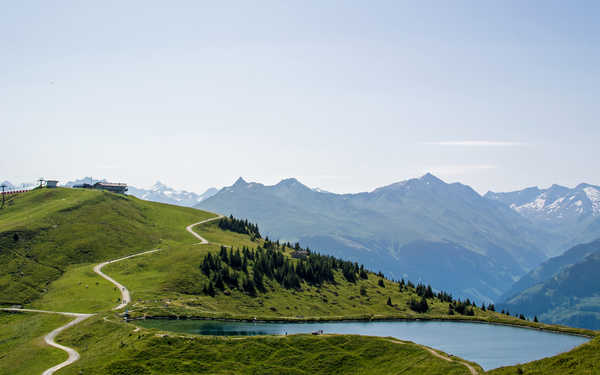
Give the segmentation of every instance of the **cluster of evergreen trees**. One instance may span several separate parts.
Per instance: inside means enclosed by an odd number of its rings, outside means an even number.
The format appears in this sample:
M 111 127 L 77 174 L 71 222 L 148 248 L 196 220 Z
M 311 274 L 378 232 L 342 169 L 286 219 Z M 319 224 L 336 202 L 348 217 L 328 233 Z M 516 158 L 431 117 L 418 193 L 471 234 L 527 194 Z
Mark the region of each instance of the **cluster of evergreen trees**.
M 299 243 L 293 247 L 296 251 L 301 250 L 305 251 L 308 255 L 294 261 L 284 255 L 285 248 L 292 245 L 273 242 L 266 238 L 263 245 L 254 250 L 244 247 L 235 251 L 222 246 L 218 254 L 209 253 L 204 257 L 199 266 L 202 272 L 209 278 L 209 282 L 203 289 L 206 294 L 214 296 L 217 290 L 224 290 L 226 285 L 232 289 L 239 289 L 251 295 L 255 295 L 257 290 L 265 292 L 264 279 L 274 280 L 286 289 L 299 289 L 302 282 L 314 285 L 320 285 L 324 283 L 335 283 L 334 272 L 339 270 L 347 281 L 355 282 L 360 278 L 367 279 L 367 272 L 362 265 L 332 257 L 311 252 L 310 249 L 300 249 Z M 254 233 L 258 233 L 257 227 Z
M 427 302 L 427 298 L 423 295 L 420 300 L 414 299 L 416 298 L 411 298 L 408 303 L 408 305 L 410 309 L 418 313 L 424 313 L 428 311 L 429 310 L 429 306 Z
M 471 316 L 475 316 L 475 310 L 474 310 L 476 306 L 474 302 L 472 302 L 468 299 L 464 301 L 459 300 L 455 300 L 448 304 L 448 314 L 454 316 L 455 312 L 462 315 Z
M 251 223 L 246 220 L 239 219 L 235 218 L 232 215 L 228 218 L 223 218 L 219 220 L 218 225 L 220 229 L 232 231 L 238 233 L 250 235 L 252 239 L 261 238 L 260 232 L 257 224 Z

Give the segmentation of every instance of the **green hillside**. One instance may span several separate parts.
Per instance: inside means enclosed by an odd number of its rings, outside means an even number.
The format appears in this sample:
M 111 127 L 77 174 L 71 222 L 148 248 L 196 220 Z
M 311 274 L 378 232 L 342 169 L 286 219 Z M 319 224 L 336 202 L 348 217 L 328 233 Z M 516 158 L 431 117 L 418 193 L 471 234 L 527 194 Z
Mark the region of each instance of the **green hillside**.
M 489 375 L 511 375 L 515 374 L 536 375 L 594 375 L 600 373 L 600 338 L 597 338 L 568 352 L 552 357 L 543 359 L 520 365 L 504 367 L 489 371 Z
M 198 210 L 143 201 L 132 197 L 91 190 L 58 188 L 60 189 L 40 189 L 14 197 L 0 213 L 0 300 L 0 305 L 27 304 L 41 297 L 48 289 L 50 284 L 64 275 L 71 265 L 86 264 L 111 259 L 153 248 L 169 241 L 193 244 L 193 238 L 181 228 L 214 215 Z
M 72 319 L 61 315 L 33 313 L 25 313 L 13 314 L 0 312 L 0 375 L 23 375 L 40 374 L 52 364 L 62 362 L 68 357 L 65 352 L 52 348 L 44 343 L 43 336 L 54 329 L 65 324 Z

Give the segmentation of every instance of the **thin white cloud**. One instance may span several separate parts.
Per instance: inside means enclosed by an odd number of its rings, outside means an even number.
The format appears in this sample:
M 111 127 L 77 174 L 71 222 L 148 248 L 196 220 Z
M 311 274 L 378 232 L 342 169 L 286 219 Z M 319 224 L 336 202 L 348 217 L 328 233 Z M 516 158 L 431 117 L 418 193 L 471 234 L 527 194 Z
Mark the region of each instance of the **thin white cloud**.
M 440 141 L 438 142 L 424 142 L 423 144 L 427 145 L 450 146 L 473 147 L 506 147 L 525 146 L 527 143 L 519 142 L 492 141 Z

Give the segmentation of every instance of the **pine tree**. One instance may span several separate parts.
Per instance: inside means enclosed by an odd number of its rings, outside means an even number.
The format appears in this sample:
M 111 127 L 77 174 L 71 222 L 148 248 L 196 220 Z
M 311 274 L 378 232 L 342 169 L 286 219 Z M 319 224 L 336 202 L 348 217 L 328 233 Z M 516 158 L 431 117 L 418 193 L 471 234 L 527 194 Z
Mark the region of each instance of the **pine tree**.
M 537 323 L 539 322 L 537 316 L 534 316 L 534 322 Z
M 209 282 L 207 289 L 207 294 L 211 296 L 212 297 L 214 297 L 216 293 L 212 282 Z
M 392 306 L 391 296 L 390 298 L 388 295 L 387 303 L 386 303 L 388 306 Z
M 260 270 L 255 267 L 253 271 L 253 281 L 257 289 L 258 289 L 261 291 L 265 290 L 264 289 L 263 280 L 263 275 Z

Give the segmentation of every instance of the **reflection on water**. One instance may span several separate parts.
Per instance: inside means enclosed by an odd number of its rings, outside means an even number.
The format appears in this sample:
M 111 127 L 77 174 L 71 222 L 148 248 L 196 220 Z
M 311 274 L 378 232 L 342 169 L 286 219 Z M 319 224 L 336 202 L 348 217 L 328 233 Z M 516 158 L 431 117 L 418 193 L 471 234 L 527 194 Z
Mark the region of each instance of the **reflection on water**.
M 196 320 L 148 320 L 139 322 L 141 326 L 171 331 L 206 335 L 235 336 L 275 335 L 306 333 L 322 330 L 326 333 L 370 335 L 370 336 L 393 337 L 432 347 L 477 363 L 487 370 L 493 368 L 527 362 L 558 354 L 588 341 L 588 339 L 582 337 L 508 326 L 472 323 L 433 321 L 396 321 L 293 323 L 235 322 Z

